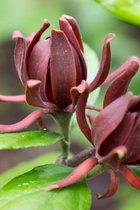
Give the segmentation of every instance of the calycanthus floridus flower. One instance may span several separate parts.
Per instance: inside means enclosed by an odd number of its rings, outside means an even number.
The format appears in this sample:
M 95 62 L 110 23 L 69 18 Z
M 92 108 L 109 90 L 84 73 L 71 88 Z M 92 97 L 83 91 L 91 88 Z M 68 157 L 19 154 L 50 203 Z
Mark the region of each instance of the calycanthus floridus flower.
M 0 132 L 11 132 L 21 130 L 29 126 L 34 121 L 40 118 L 45 113 L 52 113 L 54 114 L 59 112 L 64 113 L 71 113 L 75 111 L 75 106 L 79 96 L 84 91 L 84 82 L 87 77 L 87 69 L 85 59 L 84 59 L 82 38 L 77 24 L 74 18 L 69 16 L 64 15 L 59 19 L 60 30 L 52 29 L 50 36 L 41 41 L 41 34 L 51 25 L 46 19 L 42 27 L 37 32 L 25 37 L 18 31 L 13 32 L 13 39 L 17 40 L 15 48 L 14 57 L 15 65 L 20 79 L 25 89 L 25 95 L 9 96 L 0 95 L 0 101 L 5 102 L 26 102 L 30 105 L 39 108 L 20 122 L 10 125 L 0 125 Z M 111 56 L 110 41 L 114 38 L 114 34 L 108 34 L 105 38 L 102 53 L 100 66 L 96 76 L 90 86 L 90 91 L 92 91 L 102 84 L 105 80 L 108 74 L 110 68 Z M 79 92 L 72 91 L 73 87 L 79 86 Z
M 97 176 L 97 169 L 99 169 L 99 173 L 106 171 L 110 173 L 110 183 L 109 187 L 107 191 L 104 195 L 97 194 L 97 198 L 106 198 L 111 196 L 117 191 L 118 185 L 118 172 L 120 172 L 131 185 L 137 189 L 140 189 L 140 178 L 133 172 L 129 166 L 140 166 L 140 96 L 134 96 L 131 92 L 127 92 L 128 87 L 131 80 L 136 73 L 140 65 L 140 59 L 136 57 L 131 57 L 116 71 L 121 73 L 115 78 L 112 82 L 108 88 L 104 100 L 104 104 L 103 108 L 97 116 L 89 115 L 90 120 L 91 124 L 91 129 L 86 120 L 85 112 L 86 104 L 90 88 L 88 84 L 85 81 L 85 90 L 80 96 L 77 103 L 77 109 L 76 111 L 78 124 L 84 134 L 91 143 L 95 149 L 95 156 L 89 158 L 82 163 L 67 177 L 63 180 L 51 185 L 46 188 L 46 191 L 49 191 L 53 189 L 60 188 L 70 185 L 79 181 L 90 172 L 94 177 L 94 168 Z M 78 86 L 73 90 L 78 92 Z

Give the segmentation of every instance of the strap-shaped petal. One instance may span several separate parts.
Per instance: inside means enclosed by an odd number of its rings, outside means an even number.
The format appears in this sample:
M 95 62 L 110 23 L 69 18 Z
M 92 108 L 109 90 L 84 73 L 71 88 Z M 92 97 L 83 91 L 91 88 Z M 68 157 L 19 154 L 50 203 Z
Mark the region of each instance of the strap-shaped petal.
M 23 85 L 25 85 L 26 81 L 24 73 L 25 67 L 25 59 L 27 48 L 32 39 L 33 39 L 34 35 L 35 34 L 31 34 L 31 35 L 27 37 L 23 37 L 23 36 L 19 31 L 15 31 L 13 34 L 13 39 L 16 39 L 17 40 L 14 52 L 14 60 L 17 72 L 20 79 Z
M 90 87 L 90 91 L 92 91 L 101 85 L 105 80 L 109 72 L 111 63 L 111 54 L 110 41 L 115 38 L 115 34 L 108 34 L 105 38 L 103 47 L 102 51 L 102 55 L 99 69 L 96 76 L 93 81 L 92 83 L 91 81 Z
M 11 96 L 0 95 L 0 102 L 19 102 L 17 103 L 21 102 L 25 102 L 25 95 L 21 95 Z
M 52 30 L 51 41 L 51 47 L 50 66 L 50 74 L 52 89 L 53 102 L 62 109 L 66 108 L 71 102 L 70 89 L 74 86 L 76 85 L 76 69 L 74 56 L 72 48 L 66 36 L 63 31 L 56 30 Z
M 66 18 L 62 16 L 60 19 L 59 24 L 60 24 L 60 28 L 63 32 L 64 30 L 64 32 L 72 45 L 76 50 L 79 56 L 81 63 L 83 76 L 82 77 L 83 80 L 86 80 L 87 76 L 87 69 L 85 59 L 79 43 L 76 36 L 75 32 L 72 27 L 70 23 Z
M 50 25 L 50 23 L 46 20 L 45 20 L 43 25 L 42 26 L 37 32 L 34 36 L 31 43 L 30 44 L 27 50 L 26 57 L 26 68 L 27 74 L 29 78 L 30 79 L 31 79 L 30 74 L 30 70 L 28 64 L 29 64 L 29 60 L 31 52 L 36 43 L 38 42 L 42 34 Z
M 109 153 L 102 157 L 98 157 L 98 162 L 102 164 L 105 163 L 107 163 L 113 170 L 117 170 L 123 158 L 127 155 L 128 151 L 126 147 L 121 145 L 117 147 L 116 147 L 109 152 Z
M 87 83 L 83 80 L 81 84 L 78 86 L 71 89 L 72 99 L 73 97 L 73 103 L 74 105 L 77 104 L 76 112 L 76 116 L 77 118 L 78 124 L 81 130 L 88 140 L 93 144 L 92 142 L 91 135 L 91 131 L 87 122 L 86 117 L 85 111 L 86 107 L 86 103 L 88 98 L 89 92 L 89 87 Z
M 44 190 L 47 191 L 47 192 L 52 190 L 65 187 L 76 183 L 80 181 L 85 177 L 86 177 L 88 173 L 97 163 L 98 162 L 96 158 L 94 157 L 90 157 L 74 169 L 74 170 L 69 176 L 62 180 L 49 186 Z
M 108 198 L 114 195 L 116 192 L 118 188 L 119 181 L 118 177 L 116 173 L 112 171 L 109 171 L 110 178 L 110 182 L 109 187 L 106 193 L 102 195 L 98 193 L 96 193 L 96 195 L 97 199 L 103 199 Z
M 88 105 L 87 103 L 86 108 L 86 109 L 93 110 L 99 112 L 103 109 L 97 107 L 93 105 Z
M 130 185 L 137 189 L 140 189 L 140 177 L 137 176 L 131 169 L 124 165 L 121 165 L 119 169 L 122 174 L 127 181 Z
M 119 146 L 124 145 L 128 148 L 126 145 L 127 141 L 131 135 L 131 133 L 133 130 L 135 126 L 136 118 L 137 120 L 138 114 L 136 113 L 130 113 L 128 112 L 125 116 L 121 123 L 120 123 L 114 131 L 110 133 L 108 137 L 102 141 L 102 143 L 96 148 L 99 155 L 102 156 L 108 155 L 112 150 L 113 149 Z M 109 121 L 105 122 L 108 123 L 108 122 Z
M 124 95 L 118 98 L 118 99 L 114 101 L 106 107 L 99 113 L 93 122 L 92 127 L 92 138 L 96 148 L 100 148 L 100 147 L 102 143 L 117 127 L 122 121 L 131 104 L 132 98 L 133 96 L 129 93 L 128 93 Z
M 106 106 L 116 99 L 120 96 L 126 93 L 129 85 L 131 81 L 131 80 L 138 70 L 140 63 L 137 57 L 131 57 L 120 67 L 119 71 L 121 72 L 118 77 L 116 75 L 116 77 L 107 90 L 104 101 L 104 107 Z
M 0 133 L 9 132 L 13 132 L 22 130 L 28 127 L 29 126 L 40 117 L 44 114 L 45 110 L 41 109 L 39 109 L 35 111 L 30 114 L 22 120 L 17 123 L 9 125 L 0 125 Z
M 75 58 L 76 72 L 76 86 L 80 84 L 83 78 L 83 71 L 79 57 L 75 49 L 76 48 L 73 48 L 74 58 Z
M 40 93 L 43 99 L 46 100 L 47 91 L 46 88 L 47 78 L 48 68 L 50 56 L 50 39 L 46 39 L 48 40 L 43 40 L 38 42 L 34 47 L 30 54 L 30 58 L 29 61 L 28 66 L 30 70 L 30 79 L 35 80 L 40 80 L 41 82 L 41 88 Z
M 80 32 L 79 27 L 76 21 L 72 16 L 64 15 L 62 16 L 62 20 L 63 18 L 67 20 L 71 26 L 78 41 L 81 49 L 83 51 L 84 50 L 83 47 L 82 37 Z M 61 23 L 61 18 L 60 21 Z
M 26 84 L 26 100 L 29 105 L 37 107 L 41 107 L 47 109 L 48 109 L 48 111 L 54 110 L 52 111 L 57 111 L 59 110 L 57 106 L 56 105 L 51 103 L 48 101 L 43 101 L 40 94 L 41 82 L 42 81 L 36 80 L 28 80 Z
M 117 69 L 113 72 L 108 75 L 106 79 L 103 83 L 103 85 L 104 85 L 110 82 L 116 78 L 118 76 L 125 70 L 126 70 L 126 68 L 130 65 L 131 61 L 135 61 L 135 62 L 139 63 L 140 66 L 140 59 L 139 58 L 135 56 L 132 56 L 130 57 L 126 60 L 124 64 L 123 64 Z
M 128 149 L 128 153 L 126 157 L 123 161 L 124 164 L 131 164 L 135 163 L 140 160 L 140 119 L 139 116 L 134 125 L 134 126 L 133 130 L 129 136 L 127 140 L 126 144 L 125 144 Z

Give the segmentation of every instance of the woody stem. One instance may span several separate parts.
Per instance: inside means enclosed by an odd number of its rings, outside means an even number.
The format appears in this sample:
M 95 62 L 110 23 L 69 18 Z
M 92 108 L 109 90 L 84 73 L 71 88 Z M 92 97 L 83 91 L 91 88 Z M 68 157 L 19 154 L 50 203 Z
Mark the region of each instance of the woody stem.
M 95 152 L 95 148 L 91 147 L 92 148 L 88 148 L 83 150 L 79 153 L 74 156 L 73 158 L 69 159 L 68 158 L 65 162 L 65 164 L 71 167 L 76 167 L 77 166 L 87 159 L 92 156 L 94 156 Z

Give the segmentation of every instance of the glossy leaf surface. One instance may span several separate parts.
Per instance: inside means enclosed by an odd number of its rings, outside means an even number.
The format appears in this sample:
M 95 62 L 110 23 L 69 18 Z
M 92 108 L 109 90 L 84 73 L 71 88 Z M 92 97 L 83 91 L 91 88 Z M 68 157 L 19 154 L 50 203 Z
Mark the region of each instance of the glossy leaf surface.
M 28 131 L 13 133 L 6 133 L 0 134 L 0 150 L 5 149 L 13 149 L 28 148 L 33 147 L 48 146 L 58 142 L 58 141 L 62 140 L 63 137 L 59 134 L 53 132 L 43 131 L 35 130 L 31 130 L 33 131 Z
M 15 178 L 1 189 L 0 194 L 0 210 L 28 210 L 32 209 L 37 210 L 66 210 L 70 209 L 77 210 L 89 210 L 91 203 L 91 197 L 90 192 L 87 186 L 85 181 L 83 181 L 67 188 L 61 190 L 57 190 L 46 193 L 43 189 L 50 184 L 55 182 L 69 175 L 73 169 L 61 165 L 51 164 L 50 165 L 46 165 L 35 168 L 31 171 L 20 176 Z

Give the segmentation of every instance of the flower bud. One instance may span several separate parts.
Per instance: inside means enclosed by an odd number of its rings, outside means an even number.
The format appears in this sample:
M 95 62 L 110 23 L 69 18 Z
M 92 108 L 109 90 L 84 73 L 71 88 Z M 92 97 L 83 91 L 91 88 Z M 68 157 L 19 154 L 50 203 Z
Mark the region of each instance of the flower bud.
M 82 40 L 78 26 L 76 22 L 72 17 L 66 16 L 62 16 L 59 22 L 60 26 L 60 30 L 53 29 L 50 36 L 43 40 L 39 40 L 42 34 L 49 26 L 49 22 L 45 20 L 43 25 L 36 34 L 31 35 L 29 40 L 29 37 L 24 38 L 20 33 L 16 32 L 13 37 L 17 39 L 17 43 L 15 49 L 15 64 L 20 78 L 22 82 L 26 88 L 26 99 L 27 103 L 33 106 L 42 107 L 51 110 L 60 110 L 70 111 L 72 106 L 72 101 L 70 92 L 72 87 L 79 85 L 83 81 L 81 80 L 86 80 L 87 72 L 85 60 L 83 54 L 83 47 Z

